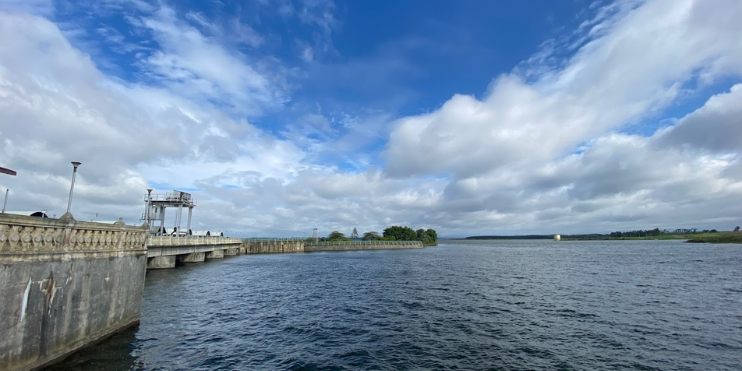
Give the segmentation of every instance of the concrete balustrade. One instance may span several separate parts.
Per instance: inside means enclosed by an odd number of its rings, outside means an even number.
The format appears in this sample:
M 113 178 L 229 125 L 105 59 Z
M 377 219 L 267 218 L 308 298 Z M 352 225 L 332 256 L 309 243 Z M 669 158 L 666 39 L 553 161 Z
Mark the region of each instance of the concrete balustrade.
M 242 245 L 242 239 L 225 237 L 186 237 L 164 236 L 150 236 L 148 244 L 150 246 L 192 246 L 215 245 Z
M 0 370 L 26 370 L 40 367 L 139 321 L 146 268 L 146 229 L 126 226 L 121 223 L 107 224 L 0 214 L 0 328 Z

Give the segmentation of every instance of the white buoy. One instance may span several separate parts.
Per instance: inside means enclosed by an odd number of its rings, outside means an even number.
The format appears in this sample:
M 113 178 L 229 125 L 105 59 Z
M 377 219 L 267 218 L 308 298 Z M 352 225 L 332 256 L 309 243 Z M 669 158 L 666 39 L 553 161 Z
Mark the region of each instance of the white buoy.
M 553 237 L 554 241 L 560 241 L 561 239 L 561 235 L 559 234 L 555 234 Z

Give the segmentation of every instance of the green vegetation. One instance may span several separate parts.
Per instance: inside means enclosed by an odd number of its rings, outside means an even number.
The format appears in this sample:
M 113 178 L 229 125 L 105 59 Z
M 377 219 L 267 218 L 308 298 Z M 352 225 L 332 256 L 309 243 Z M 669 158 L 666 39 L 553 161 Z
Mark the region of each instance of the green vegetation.
M 405 226 L 394 226 L 386 228 L 383 232 L 383 238 L 399 241 L 421 241 L 423 244 L 428 246 L 437 245 L 437 232 L 432 229 L 419 229 L 416 231 L 409 227 Z
M 742 234 L 738 226 L 731 232 L 720 232 L 715 229 L 707 230 L 698 230 L 697 228 L 681 229 L 677 229 L 670 231 L 666 229 L 662 230 L 658 228 L 647 230 L 617 231 L 606 234 L 583 234 L 561 235 L 561 241 L 607 240 L 688 240 L 687 242 L 733 243 L 742 243 Z M 554 235 L 514 235 L 512 236 L 473 236 L 465 238 L 467 239 L 491 239 L 496 240 L 519 239 L 552 239 Z
M 416 231 L 409 227 L 403 226 L 394 226 L 384 229 L 382 236 L 378 232 L 372 231 L 364 233 L 362 240 L 367 241 L 421 241 L 423 245 L 430 246 L 437 245 L 437 232 L 432 229 L 419 229 Z
M 383 236 L 374 231 L 365 232 L 360 240 L 367 241 L 420 241 L 427 246 L 437 245 L 437 232 L 432 229 L 418 229 L 417 231 L 405 226 L 394 226 L 384 229 Z M 347 238 L 342 232 L 336 231 L 331 232 L 328 237 L 318 239 L 321 241 L 349 241 L 358 239 L 358 232 L 356 227 L 351 233 L 351 238 Z
M 351 239 L 346 238 L 344 234 L 338 231 L 334 231 L 330 233 L 326 239 L 322 239 L 322 240 L 335 241 L 347 241 Z
M 705 233 L 696 235 L 691 238 L 686 242 L 695 243 L 742 243 L 742 233 L 738 232 L 718 232 L 716 233 Z
M 367 232 L 363 234 L 362 240 L 366 241 L 373 240 L 379 240 L 383 238 L 377 233 L 379 232 L 370 231 L 372 232 Z

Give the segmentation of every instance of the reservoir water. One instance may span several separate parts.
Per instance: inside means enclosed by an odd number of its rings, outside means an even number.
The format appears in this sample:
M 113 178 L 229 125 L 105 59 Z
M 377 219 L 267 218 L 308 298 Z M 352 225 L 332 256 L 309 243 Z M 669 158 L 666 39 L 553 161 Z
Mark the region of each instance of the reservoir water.
M 54 370 L 742 370 L 742 245 L 687 244 L 677 241 L 615 241 L 579 242 L 527 241 L 443 241 L 440 246 L 425 249 L 269 255 L 246 255 L 147 273 L 140 326 L 123 332 L 50 368 Z

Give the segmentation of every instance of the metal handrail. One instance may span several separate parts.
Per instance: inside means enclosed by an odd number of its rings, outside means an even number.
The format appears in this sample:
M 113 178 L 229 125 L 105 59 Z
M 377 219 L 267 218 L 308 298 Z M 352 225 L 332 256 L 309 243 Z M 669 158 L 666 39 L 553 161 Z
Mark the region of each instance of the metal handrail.
M 173 246 L 196 245 L 214 245 L 218 244 L 222 245 L 231 244 L 241 244 L 242 240 L 241 239 L 225 237 L 186 237 L 164 236 L 150 236 L 148 240 L 148 246 Z
M 422 241 L 384 241 L 374 240 L 372 241 L 317 241 L 319 242 L 308 241 L 306 244 L 309 246 L 322 246 L 345 245 L 422 245 Z
M 246 238 L 242 239 L 243 241 L 248 242 L 298 242 L 307 241 L 307 238 L 299 237 L 292 237 L 290 238 Z

